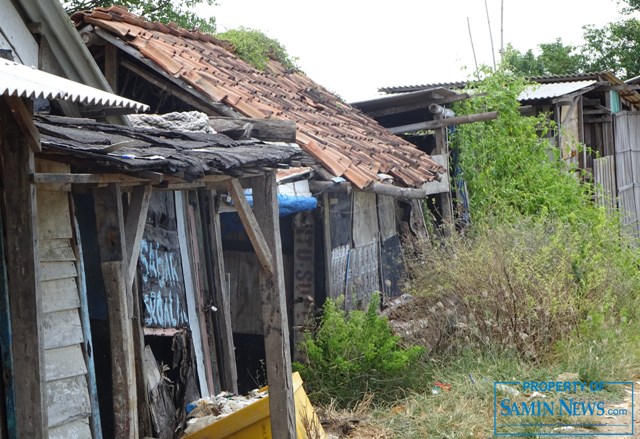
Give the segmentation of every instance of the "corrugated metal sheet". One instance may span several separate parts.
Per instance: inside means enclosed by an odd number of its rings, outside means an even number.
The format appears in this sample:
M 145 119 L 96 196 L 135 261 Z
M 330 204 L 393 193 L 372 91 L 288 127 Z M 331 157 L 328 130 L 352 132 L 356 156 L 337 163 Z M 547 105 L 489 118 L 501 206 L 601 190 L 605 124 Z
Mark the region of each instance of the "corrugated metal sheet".
M 27 98 L 39 98 L 61 100 L 65 100 L 86 105 L 93 105 L 113 107 L 121 107 L 135 111 L 147 111 L 150 106 L 131 100 L 48 73 L 4 59 L 0 59 L 0 96 L 15 96 Z
M 585 88 L 592 86 L 598 82 L 595 80 L 580 80 L 582 81 L 562 82 L 546 83 L 529 87 L 519 95 L 519 100 L 524 101 L 544 99 L 550 99 L 570 94 Z

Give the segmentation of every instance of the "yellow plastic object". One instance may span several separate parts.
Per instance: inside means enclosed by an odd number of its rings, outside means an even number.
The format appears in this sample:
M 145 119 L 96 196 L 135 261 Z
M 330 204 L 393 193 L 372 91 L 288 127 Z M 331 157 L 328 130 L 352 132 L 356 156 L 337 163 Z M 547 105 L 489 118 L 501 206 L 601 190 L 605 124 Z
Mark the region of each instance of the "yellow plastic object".
M 184 437 L 181 439 L 272 439 L 269 411 L 269 397 L 267 396 L 202 429 Z M 296 427 L 298 439 L 326 439 L 327 437 L 311 404 L 302 386 L 302 379 L 297 371 L 292 376 L 293 382 L 296 416 Z M 307 431 L 311 429 L 312 433 L 308 435 Z

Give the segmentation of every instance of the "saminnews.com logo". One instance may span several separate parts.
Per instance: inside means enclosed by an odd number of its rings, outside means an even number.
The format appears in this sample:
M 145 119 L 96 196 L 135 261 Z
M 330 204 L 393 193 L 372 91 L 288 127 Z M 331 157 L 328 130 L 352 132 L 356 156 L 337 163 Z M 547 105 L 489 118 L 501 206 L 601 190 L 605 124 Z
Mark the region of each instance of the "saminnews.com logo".
M 634 382 L 596 382 L 568 381 L 514 381 L 514 382 L 494 382 L 494 436 L 630 436 L 634 436 Z M 630 405 L 628 400 L 625 396 L 630 396 Z

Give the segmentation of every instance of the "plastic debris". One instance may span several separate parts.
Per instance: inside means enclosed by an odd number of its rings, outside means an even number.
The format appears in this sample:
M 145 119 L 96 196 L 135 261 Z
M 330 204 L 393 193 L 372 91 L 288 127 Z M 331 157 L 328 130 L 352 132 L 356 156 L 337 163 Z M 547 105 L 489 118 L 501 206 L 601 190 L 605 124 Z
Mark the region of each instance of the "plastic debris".
M 202 429 L 231 414 L 246 407 L 268 395 L 268 391 L 261 391 L 254 389 L 245 396 L 235 395 L 228 392 L 222 392 L 215 396 L 202 398 L 187 405 L 186 410 L 188 414 L 187 419 L 187 427 L 184 433 L 189 434 Z
M 520 391 L 517 390 L 509 386 L 499 383 L 501 384 L 496 384 L 496 389 L 499 390 L 503 391 L 503 392 L 512 396 L 516 396 L 520 395 Z

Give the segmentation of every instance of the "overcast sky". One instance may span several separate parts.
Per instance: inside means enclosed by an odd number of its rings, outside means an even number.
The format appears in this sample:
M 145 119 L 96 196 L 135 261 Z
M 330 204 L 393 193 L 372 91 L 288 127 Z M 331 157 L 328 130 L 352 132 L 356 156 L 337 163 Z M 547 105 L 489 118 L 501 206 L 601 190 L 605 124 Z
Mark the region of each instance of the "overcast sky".
M 261 30 L 282 43 L 291 55 L 298 56 L 301 69 L 314 80 L 350 102 L 377 97 L 377 87 L 407 85 L 464 80 L 474 69 L 474 60 L 467 25 L 469 17 L 478 64 L 492 64 L 491 47 L 484 0 L 326 0 L 310 2 L 305 0 L 217 0 L 219 5 L 199 8 L 197 12 L 204 16 L 215 16 L 219 32 L 241 26 Z M 517 49 L 525 50 L 561 37 L 565 44 L 581 44 L 582 26 L 588 24 L 600 26 L 617 18 L 618 8 L 615 0 L 504 0 L 504 44 L 511 42 Z M 499 61 L 501 26 L 501 0 L 487 0 L 489 10 L 496 60 Z

